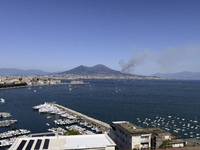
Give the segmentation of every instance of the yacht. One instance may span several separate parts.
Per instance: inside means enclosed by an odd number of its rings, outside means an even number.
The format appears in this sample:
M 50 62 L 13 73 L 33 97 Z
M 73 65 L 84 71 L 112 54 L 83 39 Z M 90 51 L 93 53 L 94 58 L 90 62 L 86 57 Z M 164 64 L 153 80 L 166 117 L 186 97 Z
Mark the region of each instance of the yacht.
M 1 103 L 5 103 L 5 99 L 1 98 L 1 102 L 0 100 Z

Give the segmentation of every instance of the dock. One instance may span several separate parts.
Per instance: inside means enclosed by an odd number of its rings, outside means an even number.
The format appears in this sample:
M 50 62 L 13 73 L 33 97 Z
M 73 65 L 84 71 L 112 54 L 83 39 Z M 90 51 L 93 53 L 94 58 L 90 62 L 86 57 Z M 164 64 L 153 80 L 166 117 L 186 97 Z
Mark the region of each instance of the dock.
M 77 117 L 82 119 L 86 122 L 94 125 L 97 127 L 99 127 L 102 132 L 104 132 L 109 133 L 110 129 L 111 128 L 109 124 L 106 123 L 90 117 L 81 113 L 77 112 L 73 110 L 62 106 L 57 104 L 51 104 L 58 108 L 74 116 L 78 116 Z

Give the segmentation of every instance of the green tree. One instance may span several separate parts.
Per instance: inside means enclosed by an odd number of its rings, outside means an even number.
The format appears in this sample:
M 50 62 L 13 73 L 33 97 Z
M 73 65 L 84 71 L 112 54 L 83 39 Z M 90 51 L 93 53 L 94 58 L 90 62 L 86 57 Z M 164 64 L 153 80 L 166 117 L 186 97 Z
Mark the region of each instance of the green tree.
M 71 130 L 66 131 L 68 132 L 63 133 L 63 135 L 81 135 L 79 131 Z
M 167 141 L 166 141 L 162 143 L 160 147 L 161 148 L 173 148 L 172 144 Z

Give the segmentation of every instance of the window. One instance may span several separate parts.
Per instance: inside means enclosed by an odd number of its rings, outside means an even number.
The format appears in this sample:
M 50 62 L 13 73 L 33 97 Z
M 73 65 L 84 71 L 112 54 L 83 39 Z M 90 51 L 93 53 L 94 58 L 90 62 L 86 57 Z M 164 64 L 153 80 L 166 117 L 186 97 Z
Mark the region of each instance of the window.
M 141 136 L 141 139 L 149 139 L 149 136 Z

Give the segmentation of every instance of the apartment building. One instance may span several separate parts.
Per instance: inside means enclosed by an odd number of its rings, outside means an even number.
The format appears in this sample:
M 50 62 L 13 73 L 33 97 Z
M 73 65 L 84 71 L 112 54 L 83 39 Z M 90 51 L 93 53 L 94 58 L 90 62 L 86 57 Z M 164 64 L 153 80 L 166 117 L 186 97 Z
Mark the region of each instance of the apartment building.
M 135 148 L 139 149 L 144 148 L 150 148 L 151 146 L 151 136 L 152 134 L 145 129 L 141 127 L 139 127 L 127 121 L 116 121 L 118 122 L 113 122 L 113 125 L 111 125 L 112 129 L 110 131 L 110 136 L 112 140 L 116 143 L 117 147 L 117 149 L 124 150 L 129 150 Z

